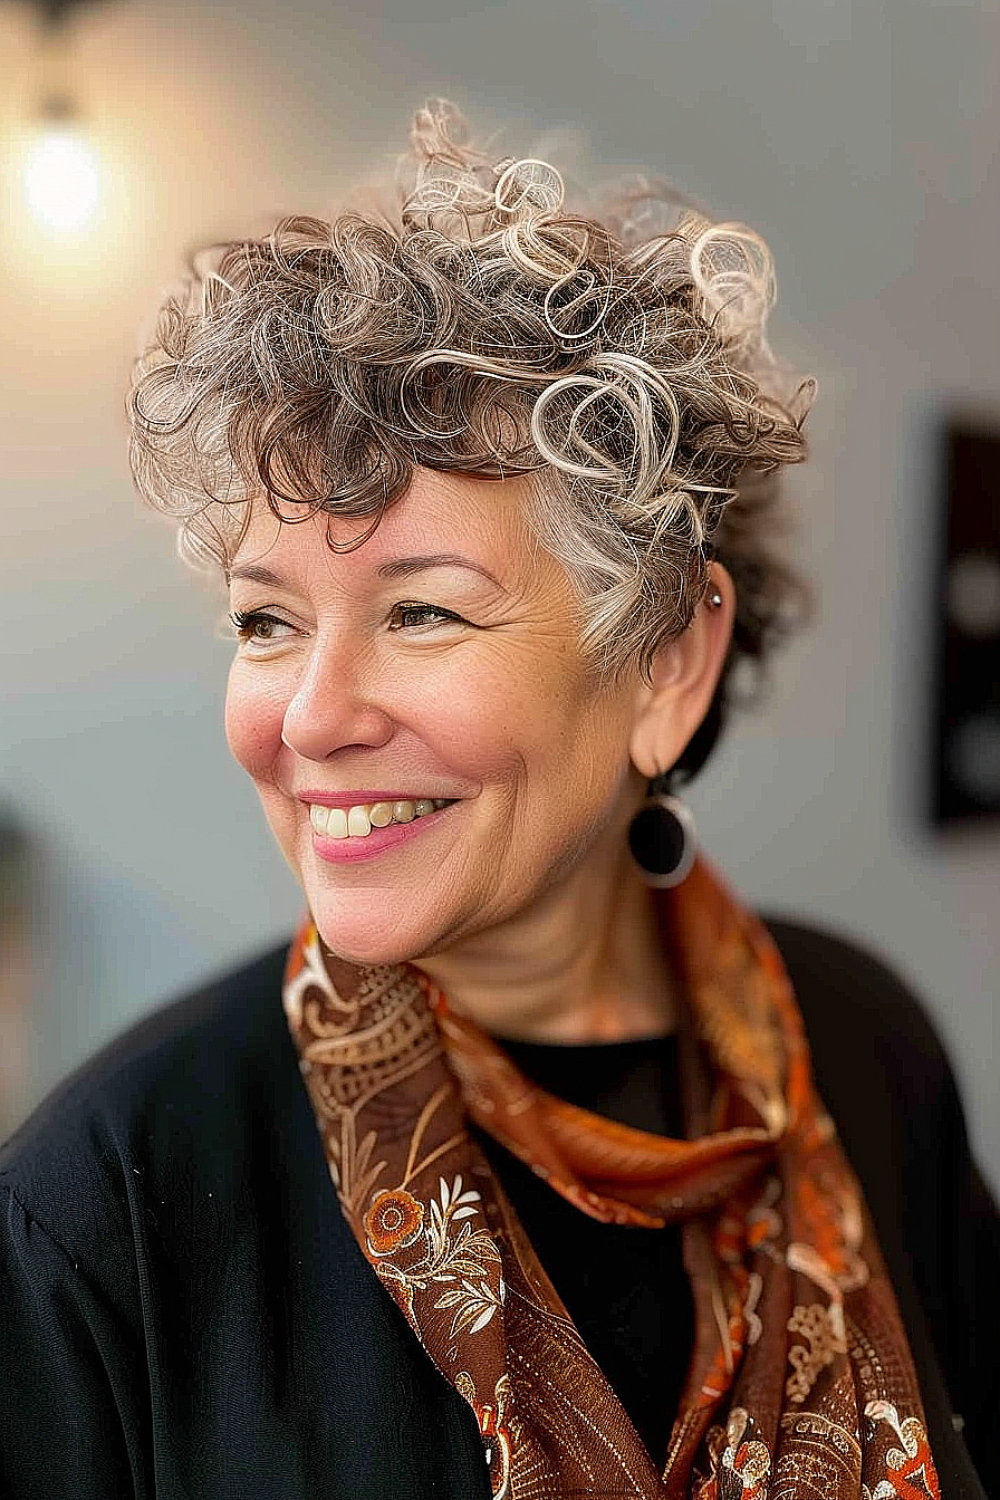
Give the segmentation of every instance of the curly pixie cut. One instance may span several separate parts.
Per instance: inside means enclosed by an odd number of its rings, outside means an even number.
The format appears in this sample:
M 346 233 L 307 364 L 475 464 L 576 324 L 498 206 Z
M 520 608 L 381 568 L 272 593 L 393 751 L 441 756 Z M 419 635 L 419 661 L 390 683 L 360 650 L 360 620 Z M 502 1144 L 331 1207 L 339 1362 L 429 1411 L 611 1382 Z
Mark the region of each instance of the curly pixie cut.
M 440 99 L 417 112 L 396 187 L 394 212 L 342 212 L 331 221 L 285 217 L 267 237 L 229 242 L 197 257 L 183 286 L 164 302 L 149 344 L 136 363 L 129 400 L 133 473 L 142 496 L 179 523 L 179 550 L 194 565 L 227 571 L 257 500 L 290 525 L 319 510 L 368 521 L 342 550 L 362 545 L 407 487 L 415 466 L 491 479 L 528 474 L 526 518 L 537 539 L 565 568 L 580 601 L 581 650 L 611 677 L 636 666 L 648 677 L 656 649 L 686 629 L 709 583 L 709 562 L 716 556 L 735 579 L 737 614 L 732 643 L 711 711 L 678 766 L 693 775 L 716 741 L 740 660 L 762 666 L 772 647 L 809 613 L 808 588 L 771 547 L 779 468 L 806 457 L 802 425 L 815 389 L 777 363 L 764 331 L 776 291 L 771 257 L 764 240 L 743 225 L 714 222 L 662 183 L 643 178 L 619 186 L 595 209 L 571 210 L 559 172 L 543 160 L 492 159 L 469 143 L 462 116 Z

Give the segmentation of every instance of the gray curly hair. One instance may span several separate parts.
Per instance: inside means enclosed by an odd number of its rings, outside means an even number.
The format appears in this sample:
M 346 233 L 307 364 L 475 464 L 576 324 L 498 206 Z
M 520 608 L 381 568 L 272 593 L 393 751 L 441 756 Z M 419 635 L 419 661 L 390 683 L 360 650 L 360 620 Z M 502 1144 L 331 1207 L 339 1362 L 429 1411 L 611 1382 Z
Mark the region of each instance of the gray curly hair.
M 733 640 L 715 701 L 684 762 L 693 775 L 721 730 L 727 686 L 741 658 L 762 666 L 772 647 L 810 613 L 808 588 L 770 546 L 779 467 L 806 457 L 802 424 L 815 390 L 776 361 L 764 333 L 776 286 L 765 241 L 744 225 L 715 222 L 662 183 L 640 178 L 619 187 L 597 211 L 571 212 L 559 171 L 540 160 L 491 159 L 469 143 L 463 119 L 447 101 L 435 100 L 417 113 L 397 187 L 397 214 L 345 212 L 328 222 L 302 217 L 283 218 L 267 237 L 227 243 L 203 254 L 160 310 L 154 334 L 135 364 L 129 399 L 132 471 L 142 497 L 179 522 L 179 550 L 193 565 L 227 570 L 259 498 L 289 524 L 317 511 L 372 520 L 345 549 L 361 546 L 408 484 L 415 466 L 493 479 L 529 473 L 527 519 L 539 541 L 567 570 L 581 604 L 581 649 L 611 676 L 636 665 L 647 677 L 657 648 L 686 629 L 709 582 L 709 561 L 717 556 L 734 577 L 738 605 Z

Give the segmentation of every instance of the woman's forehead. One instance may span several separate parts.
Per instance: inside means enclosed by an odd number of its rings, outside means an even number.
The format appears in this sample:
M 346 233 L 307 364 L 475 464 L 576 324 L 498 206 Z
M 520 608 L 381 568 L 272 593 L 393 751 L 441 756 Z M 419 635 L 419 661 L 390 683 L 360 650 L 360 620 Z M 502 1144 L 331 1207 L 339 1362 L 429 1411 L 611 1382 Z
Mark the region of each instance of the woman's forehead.
M 229 577 L 235 579 L 267 557 L 274 572 L 280 566 L 297 567 L 321 566 L 349 576 L 369 572 L 401 577 L 413 569 L 402 566 L 412 558 L 449 558 L 483 571 L 503 588 L 503 573 L 516 572 L 523 551 L 527 556 L 527 533 L 524 523 L 524 480 L 487 481 L 417 469 L 408 490 L 386 510 L 373 534 L 356 550 L 337 552 L 327 540 L 345 548 L 371 526 L 371 516 L 344 516 L 282 501 L 279 508 L 287 520 L 279 520 L 263 498 L 253 499 L 246 532 L 230 562 Z

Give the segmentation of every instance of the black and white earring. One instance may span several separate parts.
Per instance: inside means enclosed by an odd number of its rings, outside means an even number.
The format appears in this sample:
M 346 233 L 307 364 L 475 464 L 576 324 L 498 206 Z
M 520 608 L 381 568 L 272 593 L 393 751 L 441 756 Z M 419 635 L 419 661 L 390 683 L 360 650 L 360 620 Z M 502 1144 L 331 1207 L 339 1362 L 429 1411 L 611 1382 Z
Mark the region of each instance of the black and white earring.
M 632 818 L 628 832 L 630 852 L 646 884 L 660 888 L 672 887 L 684 880 L 693 867 L 697 849 L 696 825 L 690 808 L 672 792 L 673 772 L 660 773 L 651 780 L 647 800 Z

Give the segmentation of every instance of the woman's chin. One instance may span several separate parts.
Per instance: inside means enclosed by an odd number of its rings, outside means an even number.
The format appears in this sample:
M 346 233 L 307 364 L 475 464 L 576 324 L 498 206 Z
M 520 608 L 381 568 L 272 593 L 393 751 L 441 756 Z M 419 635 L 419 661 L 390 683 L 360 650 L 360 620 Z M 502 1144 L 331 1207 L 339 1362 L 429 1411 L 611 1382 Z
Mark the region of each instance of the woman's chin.
M 372 900 L 368 912 L 351 911 L 349 904 L 330 900 L 328 896 L 310 905 L 310 911 L 324 945 L 334 955 L 348 962 L 369 967 L 403 963 L 419 957 L 431 947 L 440 935 L 438 923 L 425 929 L 418 920 L 399 921 L 385 898 Z

